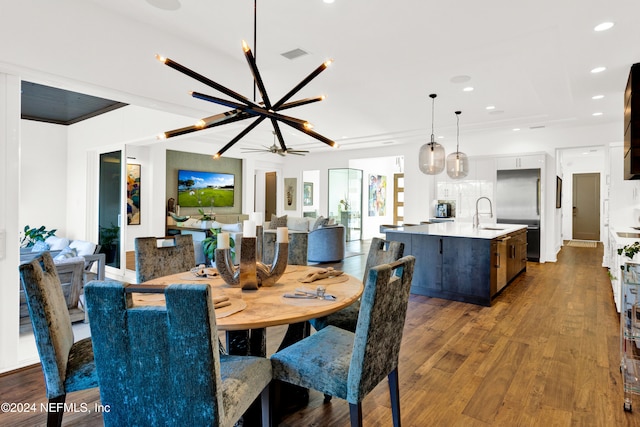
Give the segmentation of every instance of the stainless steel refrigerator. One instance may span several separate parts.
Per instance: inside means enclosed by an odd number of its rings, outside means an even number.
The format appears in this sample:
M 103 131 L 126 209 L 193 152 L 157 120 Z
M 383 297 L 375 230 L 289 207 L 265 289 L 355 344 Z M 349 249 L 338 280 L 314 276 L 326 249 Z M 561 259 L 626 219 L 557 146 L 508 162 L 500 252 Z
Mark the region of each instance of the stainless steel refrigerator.
M 498 223 L 517 224 L 527 224 L 527 257 L 529 261 L 540 262 L 540 202 L 541 198 L 540 183 L 540 169 L 516 169 L 512 170 L 497 170 L 496 214 Z

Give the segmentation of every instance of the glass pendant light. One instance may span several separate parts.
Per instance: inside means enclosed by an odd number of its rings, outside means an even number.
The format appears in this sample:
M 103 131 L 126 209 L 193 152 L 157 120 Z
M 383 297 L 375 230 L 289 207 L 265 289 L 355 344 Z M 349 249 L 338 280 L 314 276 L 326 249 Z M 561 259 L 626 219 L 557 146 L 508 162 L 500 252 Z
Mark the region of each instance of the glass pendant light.
M 456 152 L 448 154 L 446 162 L 447 164 L 447 173 L 450 178 L 455 179 L 461 179 L 467 176 L 469 171 L 469 166 L 468 157 L 466 154 L 459 151 L 459 117 L 462 111 L 456 111 L 457 127 L 457 141 Z
M 440 173 L 444 170 L 445 164 L 445 154 L 444 147 L 435 141 L 434 134 L 434 103 L 437 96 L 436 94 L 430 94 L 429 96 L 432 100 L 432 126 L 431 141 L 421 146 L 419 153 L 419 167 L 422 172 L 429 175 L 435 175 Z

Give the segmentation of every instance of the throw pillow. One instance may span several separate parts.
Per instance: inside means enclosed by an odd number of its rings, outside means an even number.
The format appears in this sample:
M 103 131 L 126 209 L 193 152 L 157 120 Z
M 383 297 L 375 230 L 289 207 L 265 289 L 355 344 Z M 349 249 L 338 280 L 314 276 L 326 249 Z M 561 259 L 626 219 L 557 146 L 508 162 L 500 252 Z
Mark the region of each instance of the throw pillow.
M 278 228 L 279 227 L 287 227 L 287 215 L 282 216 L 280 217 L 276 217 L 276 215 L 272 215 L 269 228 L 274 230 Z
M 230 232 L 242 232 L 242 225 L 241 223 L 237 223 L 229 224 L 221 223 L 221 228 L 220 226 L 221 231 Z
M 68 258 L 77 257 L 78 255 L 76 248 L 66 247 L 59 254 L 54 257 L 54 261 L 60 261 L 64 260 Z
M 300 218 L 301 217 L 291 217 L 287 219 L 287 226 L 289 230 L 296 231 L 300 231 L 309 232 L 309 222 L 308 218 L 304 217 Z
M 84 257 L 78 256 L 74 257 L 64 258 L 60 259 L 54 258 L 54 263 L 57 265 L 74 263 L 79 262 L 84 262 Z
M 80 256 L 86 256 L 94 254 L 96 248 L 96 244 L 91 242 L 79 240 L 75 240 L 70 243 L 69 247 L 76 249 L 77 255 Z
M 48 244 L 51 251 L 63 250 L 65 247 L 69 246 L 70 241 L 66 238 L 64 238 L 53 236 L 49 236 L 44 242 Z
M 31 251 L 34 252 L 39 252 L 48 251 L 50 248 L 48 244 L 43 241 L 38 241 L 33 244 Z
M 315 230 L 321 227 L 323 227 L 327 225 L 329 221 L 329 219 L 322 216 L 321 216 L 319 217 L 318 217 L 313 226 L 312 230 Z

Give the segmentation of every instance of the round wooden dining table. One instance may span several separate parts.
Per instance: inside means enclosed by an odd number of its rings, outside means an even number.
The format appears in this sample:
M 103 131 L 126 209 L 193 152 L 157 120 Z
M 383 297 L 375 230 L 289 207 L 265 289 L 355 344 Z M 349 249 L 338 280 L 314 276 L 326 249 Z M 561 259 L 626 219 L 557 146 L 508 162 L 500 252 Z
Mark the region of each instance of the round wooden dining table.
M 309 276 L 324 269 L 311 266 L 289 265 L 275 285 L 249 291 L 226 284 L 220 276 L 198 277 L 192 272 L 179 273 L 161 277 L 142 283 L 141 286 L 199 283 L 210 283 L 214 300 L 218 297 L 227 297 L 231 304 L 220 308 L 215 308 L 217 329 L 227 331 L 241 331 L 262 330 L 270 326 L 299 324 L 308 320 L 324 316 L 337 311 L 355 302 L 363 292 L 363 284 L 361 280 L 345 273 L 307 283 L 300 281 Z M 298 289 L 315 291 L 319 285 L 326 289 L 326 294 L 335 296 L 335 300 L 323 299 L 287 298 L 284 294 L 293 294 Z M 133 293 L 133 300 L 135 305 L 164 304 L 164 294 Z M 262 349 L 251 353 L 263 353 Z M 230 353 L 237 353 L 230 348 Z
M 325 269 L 311 266 L 289 265 L 279 280 L 272 286 L 249 291 L 226 284 L 220 276 L 198 277 L 193 272 L 185 272 L 157 278 L 135 286 L 141 288 L 148 287 L 162 292 L 160 287 L 172 284 L 210 283 L 214 302 L 225 296 L 231 304 L 215 309 L 217 328 L 226 332 L 227 350 L 228 354 L 243 355 L 266 356 L 266 328 L 281 325 L 289 325 L 278 350 L 286 347 L 310 335 L 310 326 L 308 320 L 328 315 L 352 304 L 361 296 L 364 287 L 361 280 L 345 273 L 332 277 L 316 280 L 308 283 L 302 282 L 305 278 Z M 282 405 L 285 401 L 294 408 L 305 404 L 308 400 L 308 390 L 297 386 L 284 384 L 279 387 L 274 399 L 273 412 L 274 419 L 278 419 L 282 413 L 290 411 Z M 164 293 L 137 293 L 133 292 L 133 305 L 164 305 Z M 324 287 L 326 294 L 334 296 L 336 300 L 328 299 L 286 298 L 284 294 L 294 294 L 299 289 L 315 292 L 318 286 Z M 245 415 L 246 420 L 259 420 L 259 408 L 254 408 Z

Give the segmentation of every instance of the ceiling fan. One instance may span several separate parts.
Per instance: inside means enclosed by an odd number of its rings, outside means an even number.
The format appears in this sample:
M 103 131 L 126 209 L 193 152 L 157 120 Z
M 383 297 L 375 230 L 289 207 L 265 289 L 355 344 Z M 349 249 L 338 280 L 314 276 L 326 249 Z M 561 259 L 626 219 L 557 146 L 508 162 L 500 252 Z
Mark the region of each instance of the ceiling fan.
M 270 146 L 262 146 L 265 148 L 244 148 L 242 153 L 261 152 L 266 152 L 276 154 L 283 156 L 287 154 L 298 155 L 303 155 L 309 152 L 308 150 L 296 150 L 292 148 L 288 148 L 284 149 L 276 143 L 276 134 L 277 133 L 273 132 L 274 136 L 274 143 Z

